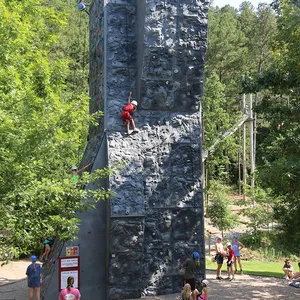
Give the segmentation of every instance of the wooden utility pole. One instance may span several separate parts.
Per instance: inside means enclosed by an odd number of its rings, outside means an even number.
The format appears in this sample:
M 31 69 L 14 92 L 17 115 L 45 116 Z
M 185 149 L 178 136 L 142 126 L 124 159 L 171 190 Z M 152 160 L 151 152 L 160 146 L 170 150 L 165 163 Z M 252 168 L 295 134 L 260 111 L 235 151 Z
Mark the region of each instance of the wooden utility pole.
M 240 147 L 238 149 L 237 157 L 237 161 L 238 177 L 238 194 L 241 195 L 241 162 L 240 155 L 241 157 L 240 153 L 241 155 Z M 241 140 L 241 131 L 239 127 L 239 146 L 240 146 Z
M 252 94 L 250 94 L 249 97 L 249 110 L 250 126 L 250 165 L 251 183 L 251 188 L 253 194 L 254 184 L 254 149 L 253 130 L 253 105 Z
M 254 121 L 253 126 L 254 124 L 253 132 L 254 130 L 253 135 L 253 148 L 254 164 L 254 169 L 255 171 L 256 163 L 256 139 L 257 123 L 257 114 L 255 111 L 254 116 Z M 258 93 L 256 93 L 255 98 L 255 107 L 257 107 L 258 101 Z

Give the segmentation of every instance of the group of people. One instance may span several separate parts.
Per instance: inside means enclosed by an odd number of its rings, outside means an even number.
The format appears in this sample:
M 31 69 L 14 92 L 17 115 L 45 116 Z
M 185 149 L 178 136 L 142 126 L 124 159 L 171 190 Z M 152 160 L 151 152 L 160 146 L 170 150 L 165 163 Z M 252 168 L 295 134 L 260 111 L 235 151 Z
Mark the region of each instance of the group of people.
M 29 288 L 29 300 L 33 300 L 34 298 L 34 294 L 36 300 L 40 300 L 40 287 L 42 283 L 42 269 L 41 265 L 37 263 L 37 257 L 32 255 L 31 259 L 31 263 L 27 268 L 26 272 L 27 278 L 27 284 Z M 78 289 L 73 287 L 74 281 L 74 277 L 71 276 L 67 278 L 67 287 L 61 290 L 61 291 L 58 298 L 60 300 L 79 300 L 81 296 L 79 291 Z
M 242 266 L 240 258 L 241 254 L 240 255 L 240 250 L 245 247 L 238 239 L 238 235 L 233 235 L 233 238 L 231 244 L 229 241 L 226 245 L 226 250 L 228 251 L 225 251 L 224 246 L 222 242 L 223 241 L 222 237 L 218 236 L 216 240 L 215 248 L 216 252 L 215 259 L 217 264 L 216 275 L 216 279 L 218 280 L 222 280 L 221 272 L 222 266 L 224 262 L 224 258 L 227 258 L 227 278 L 224 278 L 231 281 L 234 280 L 234 274 L 238 273 L 238 268 L 237 270 L 238 265 L 240 270 L 239 273 L 241 274 L 243 273 Z M 233 268 L 233 264 L 234 266 L 234 271 Z
M 289 259 L 286 259 L 283 268 L 284 274 L 283 278 L 289 281 L 289 284 L 296 287 L 300 287 L 300 272 L 294 272 L 294 269 Z M 300 261 L 298 264 L 299 269 L 300 271 Z
M 37 258 L 34 254 L 31 258 L 31 264 L 27 268 L 26 272 L 27 278 L 27 284 L 29 288 L 29 300 L 33 300 L 35 295 L 35 300 L 40 300 L 40 287 L 42 283 L 42 266 L 37 262 Z M 74 281 L 74 277 L 69 276 L 67 280 L 67 287 L 60 292 L 58 300 L 79 300 L 81 296 L 79 290 L 73 287 Z M 44 247 L 44 252 L 39 260 L 44 262 L 47 261 L 51 251 L 51 249 L 55 241 L 53 237 L 48 237 L 43 241 Z
M 199 258 L 200 256 L 198 252 L 193 252 L 192 256 L 191 258 L 187 258 L 183 264 L 179 266 L 179 270 L 180 269 L 184 268 L 185 269 L 183 285 L 183 289 L 181 295 L 181 300 L 208 300 L 208 284 L 209 284 L 208 280 L 204 279 L 201 281 L 201 285 L 199 291 L 196 287 L 196 271 L 199 269 L 200 265 Z

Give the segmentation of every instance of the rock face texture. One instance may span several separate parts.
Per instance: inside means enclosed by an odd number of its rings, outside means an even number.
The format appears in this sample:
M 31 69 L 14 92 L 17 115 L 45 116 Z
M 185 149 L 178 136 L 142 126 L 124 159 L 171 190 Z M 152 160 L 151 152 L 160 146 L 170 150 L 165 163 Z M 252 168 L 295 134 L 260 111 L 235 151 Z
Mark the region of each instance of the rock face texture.
M 111 166 L 121 161 L 125 162 L 124 169 L 109 178 L 109 187 L 114 193 L 107 205 L 107 256 L 105 260 L 107 276 L 107 299 L 125 299 L 138 298 L 142 295 L 165 294 L 180 291 L 182 283 L 182 276 L 178 271 L 178 265 L 195 251 L 200 252 L 201 264 L 198 277 L 203 279 L 205 270 L 204 249 L 204 233 L 201 170 L 201 122 L 199 110 L 203 87 L 204 60 L 206 49 L 208 0 L 94 0 L 90 10 L 90 78 L 91 112 L 104 111 L 105 115 L 99 126 L 90 128 L 89 145 L 94 145 L 97 150 L 97 143 L 104 134 L 107 144 L 107 156 L 102 158 Z M 125 135 L 125 130 L 121 117 L 122 107 L 126 105 L 129 91 L 133 91 L 133 97 L 138 103 L 138 109 L 133 118 L 140 132 L 129 136 Z

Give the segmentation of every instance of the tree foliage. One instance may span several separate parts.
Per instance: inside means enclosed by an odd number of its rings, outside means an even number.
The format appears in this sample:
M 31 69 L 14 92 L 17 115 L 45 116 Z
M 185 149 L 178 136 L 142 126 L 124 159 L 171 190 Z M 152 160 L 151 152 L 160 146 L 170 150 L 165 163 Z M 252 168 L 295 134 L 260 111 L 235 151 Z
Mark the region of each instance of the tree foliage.
M 88 20 L 79 15 L 76 9 L 76 1 L 44 0 L 30 0 L 24 1 L 0 0 L 0 40 L 5 42 L 0 44 L 0 158 L 1 162 L 0 177 L 0 231 L 8 233 L 6 240 L 1 240 L 5 245 L 12 248 L 15 254 L 29 252 L 41 242 L 47 235 L 56 233 L 62 241 L 74 238 L 78 228 L 79 221 L 76 216 L 76 211 L 81 211 L 93 207 L 94 203 L 108 195 L 106 191 L 100 189 L 95 195 L 74 186 L 71 176 L 71 166 L 79 164 L 86 144 L 88 125 L 94 119 L 88 115 L 87 76 L 88 59 L 84 46 L 87 42 L 87 35 L 83 34 L 88 24 Z M 108 175 L 109 170 L 104 170 L 96 175 L 100 178 Z M 89 181 L 88 174 L 82 177 L 84 186 Z M 82 26 L 79 34 L 78 23 Z M 91 180 L 97 180 L 94 176 Z
M 259 92 L 259 99 L 258 104 L 255 108 L 257 116 L 256 182 L 258 186 L 254 195 L 256 206 L 251 208 L 246 212 L 251 219 L 251 225 L 255 231 L 265 225 L 270 219 L 275 218 L 281 226 L 283 240 L 288 239 L 290 248 L 299 252 L 300 233 L 294 228 L 299 228 L 300 196 L 299 184 L 300 180 L 299 149 L 300 129 L 299 124 L 300 104 L 300 27 L 299 23 L 300 9 L 299 1 L 291 0 L 274 0 L 272 6 L 260 3 L 256 10 L 249 2 L 243 2 L 238 10 L 226 6 L 222 8 L 211 7 L 209 17 L 208 53 L 207 57 L 205 91 L 205 103 L 204 120 L 208 124 L 205 128 L 206 142 L 212 144 L 221 134 L 224 128 L 220 125 L 224 119 L 228 125 L 238 118 L 241 108 L 238 93 L 254 93 Z M 220 143 L 209 162 L 210 178 L 218 178 L 219 170 L 225 170 L 230 173 L 235 162 L 231 159 L 235 155 L 227 156 L 231 149 L 239 149 L 237 138 L 231 140 L 231 144 L 227 144 L 227 149 L 222 149 L 222 143 Z M 246 79 L 241 86 L 240 78 L 244 73 Z M 227 109 L 225 109 L 224 100 L 227 99 Z M 218 75 L 217 79 L 212 76 L 214 72 Z M 210 186 L 209 193 L 214 192 Z
M 238 219 L 236 215 L 232 213 L 229 207 L 230 202 L 228 198 L 228 191 L 220 182 L 216 181 L 212 181 L 211 184 L 211 198 L 210 204 L 207 208 L 207 214 L 210 218 L 213 225 L 223 232 L 225 230 L 232 229 L 237 223 Z

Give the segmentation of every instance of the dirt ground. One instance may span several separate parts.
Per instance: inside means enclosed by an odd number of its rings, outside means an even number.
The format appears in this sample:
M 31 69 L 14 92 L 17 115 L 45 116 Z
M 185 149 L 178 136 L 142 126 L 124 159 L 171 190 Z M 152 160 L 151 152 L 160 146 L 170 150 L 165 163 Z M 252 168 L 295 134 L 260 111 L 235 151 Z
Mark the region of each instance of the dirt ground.
M 211 271 L 207 271 L 207 278 L 210 282 L 209 289 L 209 300 L 222 300 L 226 299 L 235 300 L 253 300 L 276 299 L 293 300 L 300 299 L 300 287 L 299 289 L 288 286 L 287 281 L 283 279 L 270 277 L 253 276 L 245 275 L 236 275 L 235 281 L 230 282 L 226 280 L 219 281 L 215 279 L 215 273 Z M 170 300 L 179 299 L 179 294 L 172 294 L 174 295 L 169 295 L 153 297 L 145 297 L 144 300 Z
M 293 300 L 300 299 L 300 289 L 294 288 L 289 286 L 286 280 L 278 278 L 257 276 L 241 275 L 236 275 L 236 280 L 231 282 L 225 280 L 219 281 L 215 279 L 215 275 L 213 271 L 207 271 L 207 278 L 210 282 L 209 289 L 209 300 L 222 300 L 226 299 L 235 300 L 253 300 L 276 299 Z M 26 269 L 30 262 L 24 261 L 20 261 L 18 262 L 13 262 L 0 268 L 0 300 L 23 300 L 28 299 L 28 293 L 25 275 Z M 179 299 L 179 295 L 177 294 L 152 297 L 144 297 L 143 300 L 172 300 Z M 90 299 L 85 299 L 82 296 L 82 300 L 92 300 Z M 98 299 L 102 300 L 106 299 Z

